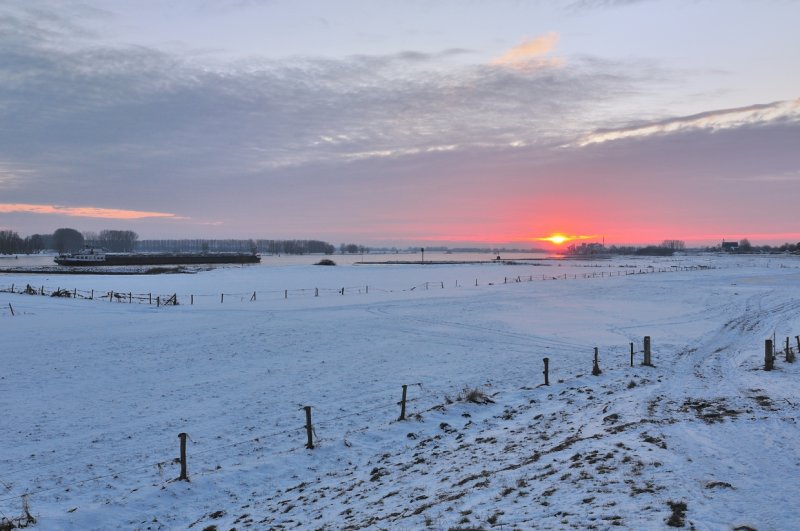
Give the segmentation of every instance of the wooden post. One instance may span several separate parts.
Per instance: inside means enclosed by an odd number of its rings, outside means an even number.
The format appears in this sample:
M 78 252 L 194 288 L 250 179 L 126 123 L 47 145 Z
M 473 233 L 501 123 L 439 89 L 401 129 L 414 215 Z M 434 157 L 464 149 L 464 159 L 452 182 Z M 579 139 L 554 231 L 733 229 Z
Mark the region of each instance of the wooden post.
M 633 367 L 634 365 L 634 344 L 632 341 L 630 344 L 630 366 Z
M 315 297 L 318 297 L 319 295 L 319 289 L 317 288 L 315 288 Z
M 544 385 L 550 386 L 549 379 L 549 359 L 550 358 L 546 357 L 544 359 L 543 357 L 544 369 L 543 373 L 544 375 Z
M 15 291 L 14 287 L 16 286 L 12 283 L 11 292 L 12 293 L 16 292 Z
M 180 433 L 178 436 L 180 440 L 180 456 L 181 470 L 179 480 L 185 481 L 189 481 L 187 473 L 186 443 L 187 433 Z
M 369 286 L 367 285 L 365 286 L 366 292 L 366 294 L 369 294 Z
M 401 411 L 400 416 L 397 420 L 401 421 L 405 420 L 406 407 L 407 385 L 403 384 L 402 387 L 402 396 L 400 404 L 401 406 Z
M 12 316 L 15 316 L 15 314 L 12 306 L 10 302 L 9 305 L 9 306 L 11 313 Z
M 256 301 L 257 300 L 256 297 L 256 291 L 254 291 L 252 296 L 250 300 L 252 301 Z
M 475 283 L 476 288 L 478 285 L 478 279 L 476 278 Z
M 643 365 L 648 366 L 652 366 L 651 359 L 651 341 L 650 336 L 644 336 L 644 358 Z
M 132 302 L 132 294 L 133 293 L 129 292 L 129 304 L 133 303 Z
M 224 293 L 221 293 L 221 301 L 219 302 L 224 303 Z
M 442 280 L 441 284 L 441 288 L 444 289 L 444 283 Z
M 284 295 L 285 295 L 284 298 L 287 299 L 288 299 L 288 289 L 286 289 Z
M 190 305 L 193 305 L 193 297 L 194 297 L 192 293 L 190 296 Z
M 73 290 L 73 298 L 76 298 L 77 294 L 77 290 L 75 287 Z
M 598 347 L 594 347 L 594 360 L 592 372 L 592 375 L 597 376 L 599 376 L 602 372 L 599 367 L 598 352 Z
M 306 448 L 309 449 L 314 449 L 313 440 L 313 431 L 311 419 L 311 406 L 304 406 L 305 413 L 306 419 L 307 443 Z
M 92 288 L 91 293 L 90 299 L 93 300 L 94 296 L 93 297 L 94 293 L 94 291 Z
M 152 304 L 152 293 L 148 293 L 148 296 L 149 304 Z
M 764 369 L 766 371 L 770 371 L 774 368 L 773 349 L 773 343 L 771 339 L 767 339 L 765 342 L 765 351 L 764 360 L 765 364 Z
M 800 354 L 800 336 L 796 336 L 797 346 L 797 353 Z M 795 359 L 795 355 L 793 355 L 792 357 L 792 361 L 793 363 Z
M 160 307 L 160 296 L 157 296 L 156 303 L 157 301 L 157 307 Z
M 425 284 L 425 289 L 428 290 L 429 288 L 429 284 L 427 281 Z
M 785 361 L 787 362 L 791 362 L 792 357 L 790 353 L 790 339 L 787 335 L 785 345 Z

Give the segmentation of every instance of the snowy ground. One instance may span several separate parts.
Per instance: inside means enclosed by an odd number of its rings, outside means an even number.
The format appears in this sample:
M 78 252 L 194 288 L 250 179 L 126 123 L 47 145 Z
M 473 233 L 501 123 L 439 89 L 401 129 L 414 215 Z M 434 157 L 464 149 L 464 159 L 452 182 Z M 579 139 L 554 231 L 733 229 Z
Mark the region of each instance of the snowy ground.
M 701 529 L 796 529 L 800 524 L 797 406 L 800 363 L 789 364 L 779 355 L 774 372 L 762 371 L 764 340 L 775 335 L 780 346 L 800 333 L 800 260 L 796 257 L 699 257 L 548 263 L 541 265 L 229 267 L 195 274 L 127 277 L 0 275 L 0 289 L 33 285 L 97 294 L 94 300 L 0 293 L 0 412 L 0 518 L 19 518 L 25 492 L 38 529 L 323 529 L 610 528 L 661 529 L 670 521 Z M 179 305 L 166 307 L 98 297 L 108 291 L 178 297 Z M 188 482 L 177 481 L 178 436 L 188 432 Z M 305 449 L 304 405 L 312 406 L 315 450 Z M 642 337 L 652 336 L 654 367 L 641 367 Z M 408 384 L 409 420 L 398 422 L 401 385 Z M 481 390 L 491 401 L 463 401 L 465 388 Z M 599 347 L 601 376 L 591 376 L 594 346 Z M 543 386 L 542 357 L 550 358 L 550 386 Z M 629 367 L 629 342 L 636 345 L 636 367 Z

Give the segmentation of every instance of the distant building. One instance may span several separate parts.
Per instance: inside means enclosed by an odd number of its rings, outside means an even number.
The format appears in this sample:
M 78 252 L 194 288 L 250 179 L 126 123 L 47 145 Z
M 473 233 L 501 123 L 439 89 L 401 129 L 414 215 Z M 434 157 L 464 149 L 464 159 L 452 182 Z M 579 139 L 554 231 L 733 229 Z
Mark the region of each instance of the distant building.
M 721 247 L 722 251 L 729 252 L 734 252 L 738 251 L 739 247 L 739 242 L 734 241 L 730 242 L 727 242 L 723 240 L 722 243 Z

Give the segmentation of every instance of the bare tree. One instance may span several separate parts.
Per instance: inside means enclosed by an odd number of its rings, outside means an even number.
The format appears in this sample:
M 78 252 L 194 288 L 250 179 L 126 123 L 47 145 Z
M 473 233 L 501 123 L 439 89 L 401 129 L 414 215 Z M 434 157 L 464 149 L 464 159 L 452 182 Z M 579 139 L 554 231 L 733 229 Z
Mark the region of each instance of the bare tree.
M 60 253 L 79 251 L 84 245 L 84 238 L 82 234 L 76 230 L 71 228 L 58 228 L 53 234 L 53 247 Z
M 668 240 L 664 240 L 660 246 L 666 248 L 676 251 L 685 249 L 685 242 L 682 240 L 675 240 L 672 239 Z

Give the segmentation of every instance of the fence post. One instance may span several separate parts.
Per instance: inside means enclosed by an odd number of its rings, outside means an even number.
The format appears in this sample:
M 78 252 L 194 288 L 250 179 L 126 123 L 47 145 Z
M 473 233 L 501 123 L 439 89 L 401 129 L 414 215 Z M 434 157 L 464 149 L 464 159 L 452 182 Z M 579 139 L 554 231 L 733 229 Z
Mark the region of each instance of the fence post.
M 224 301 L 224 293 L 221 293 L 221 301 L 219 302 L 223 303 Z
M 180 439 L 180 456 L 181 470 L 179 480 L 185 481 L 189 481 L 187 473 L 186 443 L 187 434 L 182 432 L 178 436 Z
M 94 296 L 94 291 L 92 288 L 91 293 L 90 300 L 93 300 Z
M 601 374 L 602 372 L 599 367 L 598 352 L 598 347 L 594 347 L 594 360 L 592 372 L 592 375 L 597 376 Z
M 651 341 L 650 336 L 644 336 L 644 358 L 643 365 L 648 366 L 652 366 L 651 359 Z
M 129 304 L 132 304 L 132 292 L 129 292 Z
M 444 289 L 444 283 L 442 280 L 441 284 L 441 288 Z
M 193 305 L 193 297 L 194 297 L 192 293 L 190 296 L 190 305 Z
M 306 419 L 307 443 L 306 448 L 309 449 L 314 449 L 312 432 L 313 432 L 311 417 L 311 406 L 304 406 L 305 413 Z
M 767 339 L 765 342 L 765 355 L 764 360 L 765 364 L 764 369 L 766 371 L 770 371 L 774 368 L 773 347 L 773 343 L 771 339 Z
M 544 375 L 544 385 L 550 386 L 549 379 L 549 359 L 550 358 L 546 357 L 544 359 L 543 357 L 544 369 L 543 373 Z
M 476 277 L 475 281 L 475 285 L 477 288 L 478 284 L 478 280 Z
M 257 300 L 256 297 L 256 291 L 254 291 L 252 297 L 251 296 L 251 301 L 255 301 Z
M 400 416 L 397 420 L 401 421 L 405 420 L 406 408 L 407 385 L 403 384 L 402 387 L 402 396 L 400 404 L 401 406 L 401 411 Z
M 787 362 L 791 362 L 793 361 L 792 356 L 790 352 L 790 339 L 787 335 L 785 345 L 785 361 Z
M 12 317 L 16 315 L 15 314 L 12 306 L 10 302 L 9 304 L 9 306 L 11 313 Z
M 365 286 L 366 292 L 366 294 L 369 294 L 369 286 L 367 285 Z
M 157 307 L 160 307 L 160 296 L 157 296 L 156 303 L 157 301 Z
M 634 365 L 634 344 L 632 341 L 630 344 L 630 366 L 633 367 Z
M 318 297 L 319 295 L 319 289 L 317 288 L 315 288 L 315 297 Z
M 152 304 L 152 293 L 148 293 L 148 297 L 149 303 L 147 304 Z

